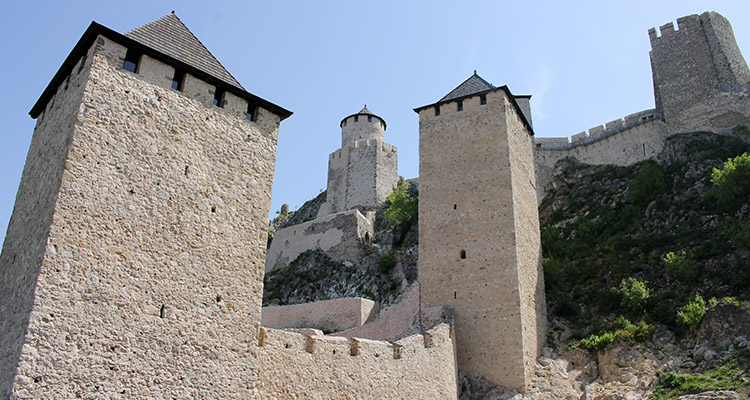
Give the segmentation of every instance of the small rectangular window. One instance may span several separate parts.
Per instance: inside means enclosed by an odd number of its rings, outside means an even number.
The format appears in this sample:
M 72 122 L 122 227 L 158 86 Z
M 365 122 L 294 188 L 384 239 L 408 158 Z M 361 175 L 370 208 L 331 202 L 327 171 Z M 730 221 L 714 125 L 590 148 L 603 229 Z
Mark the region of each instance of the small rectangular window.
M 368 116 L 367 119 L 368 122 L 372 122 L 372 117 L 370 116 Z
M 140 53 L 132 49 L 128 49 L 126 53 L 125 60 L 124 59 L 123 69 L 130 72 L 137 73 L 139 62 L 141 57 Z
M 175 70 L 174 77 L 173 76 L 171 87 L 175 90 L 182 91 L 183 89 L 183 84 L 185 77 L 185 75 L 183 71 Z
M 458 111 L 462 111 L 463 109 L 463 103 L 460 99 L 457 104 L 457 109 Z
M 246 119 L 249 121 L 255 121 L 257 108 L 255 108 L 252 104 L 248 103 L 248 107 L 246 113 Z
M 480 104 L 482 105 L 486 105 L 487 103 L 486 95 L 480 95 Z
M 435 106 L 434 108 L 435 116 L 439 116 L 440 114 L 440 106 Z
M 223 104 L 224 96 L 225 91 L 217 88 L 215 92 L 215 95 L 213 101 L 213 105 L 217 106 L 218 107 L 223 108 Z
M 358 122 L 358 116 L 354 116 L 354 122 Z

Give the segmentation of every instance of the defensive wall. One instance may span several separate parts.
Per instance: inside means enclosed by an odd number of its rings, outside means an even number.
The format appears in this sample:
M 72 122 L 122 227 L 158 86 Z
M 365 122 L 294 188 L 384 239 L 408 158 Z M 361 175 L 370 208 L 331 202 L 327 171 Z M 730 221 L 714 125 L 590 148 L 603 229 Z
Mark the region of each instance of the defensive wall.
M 379 306 L 374 301 L 358 297 L 351 297 L 299 304 L 278 306 L 268 306 L 262 308 L 261 326 L 269 328 L 281 329 L 294 328 L 313 328 L 328 332 L 337 332 L 361 326 L 375 318 L 378 314 Z M 407 336 L 402 335 L 392 340 Z
M 280 330 L 261 328 L 257 347 L 253 352 L 262 368 L 258 368 L 259 382 L 258 390 L 259 398 L 270 399 L 457 399 L 458 391 L 453 329 L 449 324 L 441 323 L 420 334 L 413 335 L 391 342 L 346 337 L 308 335 Z
M 632 164 L 655 156 L 663 149 L 666 139 L 669 135 L 668 127 L 656 110 L 645 110 L 588 130 L 575 135 L 570 138 L 534 138 L 534 162 L 536 170 L 536 188 L 539 201 L 543 198 L 545 193 L 552 185 L 557 161 L 567 157 L 571 157 L 582 163 L 597 165 L 610 164 L 623 166 Z
M 281 229 L 275 233 L 266 257 L 266 273 L 287 265 L 305 251 L 317 249 L 325 251 L 327 255 L 336 261 L 345 261 L 358 260 L 363 256 L 364 244 L 369 242 L 373 236 L 374 230 L 375 213 L 371 211 L 362 214 L 358 209 L 323 216 L 311 221 Z

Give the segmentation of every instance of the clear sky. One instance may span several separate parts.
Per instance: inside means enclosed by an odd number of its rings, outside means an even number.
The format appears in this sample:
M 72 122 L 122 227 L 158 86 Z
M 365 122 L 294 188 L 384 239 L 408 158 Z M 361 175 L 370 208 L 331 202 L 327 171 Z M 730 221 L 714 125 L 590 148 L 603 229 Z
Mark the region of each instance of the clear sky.
M 326 187 L 328 154 L 340 148 L 340 120 L 365 106 L 387 121 L 386 141 L 399 148 L 399 173 L 408 179 L 418 176 L 418 117 L 411 109 L 435 102 L 476 71 L 495 86 L 507 85 L 514 94 L 532 94 L 532 117 L 537 137 L 568 136 L 654 105 L 647 30 L 685 15 L 714 10 L 731 20 L 740 49 L 750 53 L 750 1 L 571 1 L 335 1 L 133 1 L 4 1 L 0 7 L 0 71 L 2 122 L 0 149 L 0 237 L 4 237 L 35 122 L 27 113 L 92 20 L 122 33 L 174 11 L 248 91 L 293 111 L 294 115 L 281 124 L 271 215 L 285 202 L 294 210 Z

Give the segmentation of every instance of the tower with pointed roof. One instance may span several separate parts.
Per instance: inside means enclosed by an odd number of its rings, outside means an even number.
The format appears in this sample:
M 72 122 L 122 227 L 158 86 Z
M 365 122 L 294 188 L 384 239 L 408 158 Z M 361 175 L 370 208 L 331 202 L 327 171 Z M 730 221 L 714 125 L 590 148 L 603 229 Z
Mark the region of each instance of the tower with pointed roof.
M 258 337 L 267 228 L 279 125 L 291 112 L 246 91 L 173 13 L 123 35 L 96 23 L 90 25 L 29 113 L 37 122 L 0 260 L 0 398 L 55 398 L 246 397 L 258 378 L 246 347 Z
M 529 384 L 537 356 L 544 339 L 546 315 L 541 258 L 541 251 L 532 144 L 533 134 L 528 105 L 529 96 L 515 96 L 506 86 L 496 87 L 475 74 L 436 103 L 414 109 L 419 115 L 420 188 L 419 227 L 419 275 L 423 307 L 443 305 L 452 308 L 455 321 L 458 369 L 470 375 L 479 376 L 503 386 L 524 390 Z
M 385 120 L 371 112 L 366 106 L 359 112 L 345 117 L 341 122 L 342 147 L 329 155 L 328 179 L 326 201 L 317 215 L 322 216 L 356 208 L 371 209 L 384 202 L 387 196 L 393 191 L 399 180 L 397 168 L 397 148 L 384 141 L 386 126 Z

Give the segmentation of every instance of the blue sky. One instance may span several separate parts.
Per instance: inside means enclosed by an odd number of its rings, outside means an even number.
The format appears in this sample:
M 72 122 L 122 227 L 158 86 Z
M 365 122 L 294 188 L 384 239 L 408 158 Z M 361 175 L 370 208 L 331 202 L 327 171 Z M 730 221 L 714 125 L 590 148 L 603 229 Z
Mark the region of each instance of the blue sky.
M 281 125 L 271 214 L 285 202 L 295 209 L 326 187 L 328 154 L 340 147 L 340 120 L 366 106 L 387 121 L 386 141 L 399 147 L 399 173 L 406 178 L 416 177 L 418 169 L 418 117 L 411 109 L 435 102 L 476 71 L 494 85 L 508 85 L 514 94 L 532 94 L 532 115 L 537 137 L 568 136 L 617 118 L 654 106 L 647 30 L 686 15 L 714 10 L 731 20 L 740 49 L 750 53 L 750 2 L 744 0 L 584 2 L 539 1 L 527 2 L 489 1 L 314 1 L 143 1 L 113 2 L 95 1 L 4 2 L 0 9 L 0 23 L 2 138 L 0 149 L 0 236 L 4 237 L 34 126 L 28 112 L 92 19 L 122 33 L 174 11 L 247 90 L 295 112 Z

